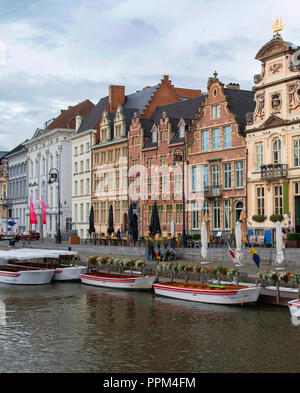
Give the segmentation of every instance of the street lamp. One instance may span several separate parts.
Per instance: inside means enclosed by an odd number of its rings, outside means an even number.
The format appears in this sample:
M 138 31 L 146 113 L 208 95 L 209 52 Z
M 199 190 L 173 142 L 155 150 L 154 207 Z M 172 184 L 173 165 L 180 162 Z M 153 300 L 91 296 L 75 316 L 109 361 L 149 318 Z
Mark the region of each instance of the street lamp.
M 61 243 L 61 238 L 60 219 L 60 190 L 59 173 L 58 169 L 54 168 L 51 168 L 48 175 L 48 184 L 53 184 L 51 183 L 57 182 L 58 184 L 58 210 L 56 226 L 57 233 L 56 236 L 56 243 Z
M 173 165 L 176 165 L 177 162 L 182 162 L 182 196 L 183 218 L 182 237 L 182 248 L 186 248 L 186 240 L 185 221 L 185 200 L 184 181 L 184 166 L 185 158 L 184 149 L 179 147 L 178 147 L 174 150 L 173 157 Z

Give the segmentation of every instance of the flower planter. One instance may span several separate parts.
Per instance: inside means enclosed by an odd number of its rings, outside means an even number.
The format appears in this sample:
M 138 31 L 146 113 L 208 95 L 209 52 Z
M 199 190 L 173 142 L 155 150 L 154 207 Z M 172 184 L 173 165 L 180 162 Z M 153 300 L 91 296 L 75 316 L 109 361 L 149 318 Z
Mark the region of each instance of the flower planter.
M 300 248 L 300 240 L 287 240 L 287 247 L 290 248 Z
M 78 236 L 70 236 L 69 239 L 69 244 L 80 244 L 80 237 Z

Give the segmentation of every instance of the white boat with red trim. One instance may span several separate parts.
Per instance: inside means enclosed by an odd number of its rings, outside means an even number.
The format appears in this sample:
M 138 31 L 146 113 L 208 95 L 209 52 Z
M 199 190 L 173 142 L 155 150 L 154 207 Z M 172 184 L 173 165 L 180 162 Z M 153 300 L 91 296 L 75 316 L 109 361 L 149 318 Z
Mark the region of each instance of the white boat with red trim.
M 289 309 L 292 316 L 300 318 L 300 299 L 295 299 L 297 300 L 292 300 L 288 302 Z
M 81 281 L 84 284 L 92 285 L 96 286 L 114 288 L 127 289 L 150 290 L 152 288 L 156 278 L 155 276 L 146 276 L 126 274 L 109 273 L 99 272 L 89 272 L 80 275 Z
M 256 302 L 260 294 L 261 288 L 254 286 L 254 287 L 238 285 L 240 286 L 228 285 L 213 285 L 193 283 L 177 282 L 165 282 L 153 284 L 153 287 L 156 295 L 165 296 L 178 299 L 207 303 L 232 305 L 237 304 L 243 304 Z
M 80 274 L 87 272 L 87 266 L 81 266 L 71 262 L 72 258 L 77 259 L 78 253 L 73 251 L 38 249 L 25 249 L 20 249 L 5 251 L 0 250 L 0 259 L 4 260 L 16 265 L 24 265 L 37 268 L 41 268 L 54 269 L 53 280 L 56 281 L 71 281 L 75 280 L 80 281 Z
M 54 273 L 54 269 L 50 269 L 42 268 L 42 269 L 26 266 L 8 264 L 0 266 L 0 283 L 13 284 L 28 285 L 47 284 L 51 282 Z

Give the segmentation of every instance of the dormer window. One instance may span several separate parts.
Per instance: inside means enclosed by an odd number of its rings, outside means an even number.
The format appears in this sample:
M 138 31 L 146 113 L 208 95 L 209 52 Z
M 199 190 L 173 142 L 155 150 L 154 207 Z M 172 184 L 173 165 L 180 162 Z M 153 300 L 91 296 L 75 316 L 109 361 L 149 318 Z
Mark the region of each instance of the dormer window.
M 180 126 L 179 132 L 179 136 L 180 138 L 184 138 L 185 134 L 185 126 Z
M 155 143 L 157 142 L 157 131 L 153 131 L 152 136 L 152 142 Z

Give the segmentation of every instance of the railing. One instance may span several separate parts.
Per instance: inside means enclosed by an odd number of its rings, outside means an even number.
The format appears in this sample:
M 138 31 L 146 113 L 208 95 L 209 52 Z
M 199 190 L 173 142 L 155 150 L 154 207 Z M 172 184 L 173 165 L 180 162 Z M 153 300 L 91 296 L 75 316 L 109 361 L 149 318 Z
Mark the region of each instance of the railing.
M 276 179 L 289 176 L 288 175 L 288 169 L 287 164 L 271 164 L 273 165 L 269 165 L 261 166 L 261 179 L 269 180 Z
M 204 194 L 204 196 L 208 198 L 211 197 L 217 197 L 221 195 L 222 189 L 220 184 L 218 185 L 204 186 L 203 190 Z

